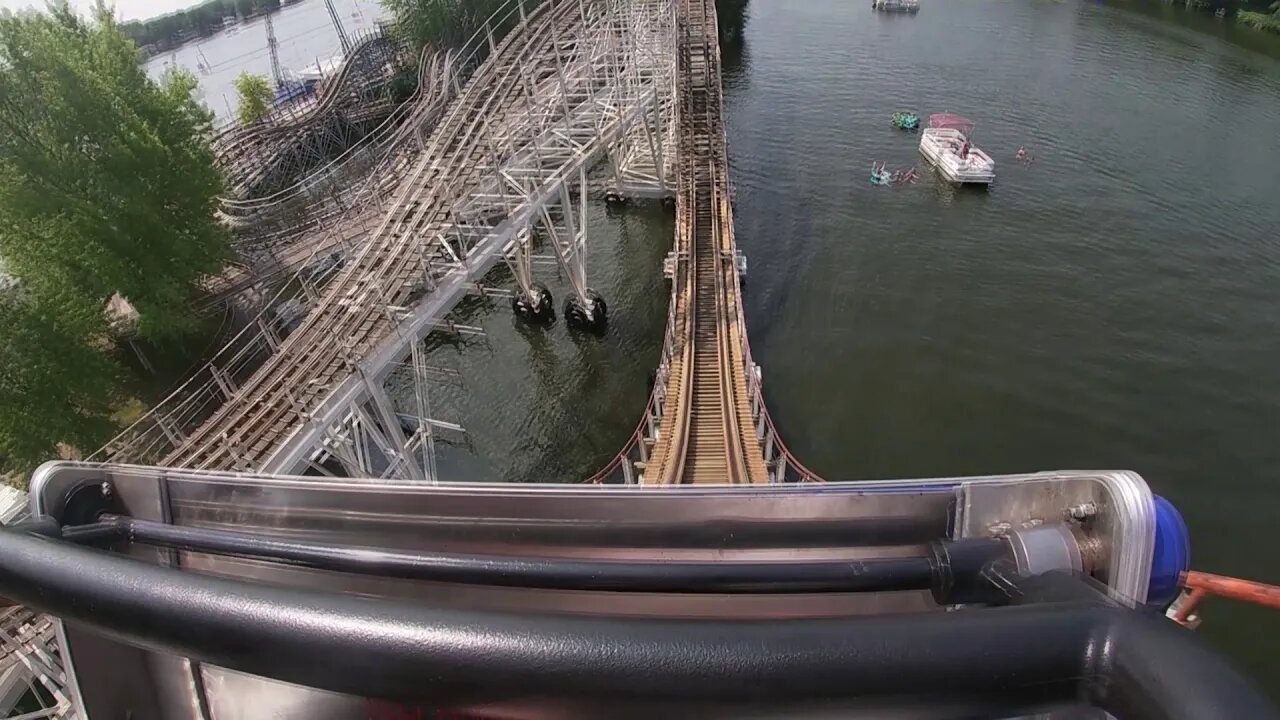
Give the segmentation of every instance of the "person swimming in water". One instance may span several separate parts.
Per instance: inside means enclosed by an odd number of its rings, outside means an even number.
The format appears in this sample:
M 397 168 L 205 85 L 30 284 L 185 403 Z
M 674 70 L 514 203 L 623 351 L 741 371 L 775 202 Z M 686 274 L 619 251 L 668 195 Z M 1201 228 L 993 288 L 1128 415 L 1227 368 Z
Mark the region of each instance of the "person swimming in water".
M 1025 160 L 1027 156 L 1027 152 L 1024 146 L 1020 146 L 1016 153 L 1016 159 L 1021 160 Z

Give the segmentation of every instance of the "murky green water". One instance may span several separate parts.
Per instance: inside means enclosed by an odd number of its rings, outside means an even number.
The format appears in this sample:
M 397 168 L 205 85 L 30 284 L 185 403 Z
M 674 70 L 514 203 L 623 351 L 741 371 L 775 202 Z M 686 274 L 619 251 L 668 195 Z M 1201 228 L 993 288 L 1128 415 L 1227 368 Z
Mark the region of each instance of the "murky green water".
M 1280 43 L 1177 11 L 1046 0 L 928 1 L 916 17 L 884 16 L 852 0 L 751 0 L 740 44 L 726 48 L 727 113 L 739 243 L 750 259 L 747 320 L 774 417 L 797 456 L 831 479 L 980 474 L 1067 468 L 1133 468 L 1182 509 L 1193 531 L 1195 564 L 1202 569 L 1280 582 L 1275 521 L 1280 512 L 1280 65 Z M 647 397 L 646 375 L 656 364 L 667 299 L 659 264 L 671 240 L 671 213 L 656 205 L 608 218 L 600 207 L 592 225 L 591 281 L 610 302 L 612 324 L 605 338 L 573 338 L 561 324 L 543 332 L 519 329 L 503 302 L 462 315 L 487 330 L 486 340 L 433 352 L 433 363 L 460 369 L 460 379 L 436 392 L 438 414 L 467 426 L 467 441 L 442 449 L 441 465 L 452 479 L 569 481 L 589 475 L 611 457 L 635 426 Z M 919 162 L 915 138 L 890 129 L 887 117 L 900 108 L 964 113 L 979 123 L 975 140 L 1000 163 L 991 192 L 956 192 L 928 176 L 916 187 L 876 188 L 865 180 L 872 160 L 903 168 Z M 1280 686 L 1280 614 L 1211 603 L 1203 631 L 1275 688 Z M 1026 167 L 1013 161 L 1018 146 L 1029 146 L 1037 161 Z

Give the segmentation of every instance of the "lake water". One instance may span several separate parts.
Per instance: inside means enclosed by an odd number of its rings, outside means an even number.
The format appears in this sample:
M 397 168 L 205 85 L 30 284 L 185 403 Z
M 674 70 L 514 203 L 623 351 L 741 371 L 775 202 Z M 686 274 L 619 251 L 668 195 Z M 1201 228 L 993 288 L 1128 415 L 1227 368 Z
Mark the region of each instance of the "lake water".
M 158 78 L 168 66 L 175 64 L 190 71 L 200 82 L 199 94 L 221 122 L 233 116 L 239 102 L 233 82 L 242 71 L 272 77 L 264 18 L 258 17 L 238 25 L 233 33 L 222 32 L 153 57 L 147 63 L 148 74 Z M 296 72 L 341 53 L 341 45 L 324 3 L 320 0 L 306 0 L 285 7 L 271 16 L 282 70 Z M 387 14 L 380 4 L 366 0 L 334 0 L 334 4 L 347 36 L 352 39 L 361 34 L 373 31 L 378 21 L 386 19 Z
M 1197 568 L 1280 583 L 1280 562 L 1272 533 L 1280 502 L 1280 152 L 1280 39 L 1247 34 L 1251 49 L 1227 41 L 1240 34 L 1210 19 L 1151 3 L 1136 10 L 1092 3 L 1015 0 L 930 1 L 916 17 L 884 16 L 843 0 L 751 0 L 743 45 L 729 59 L 727 115 L 739 242 L 753 264 L 746 316 L 774 418 L 799 458 L 830 478 L 885 478 L 1101 467 L 1134 469 L 1181 508 L 1191 528 Z M 901 168 L 918 162 L 914 139 L 891 131 L 886 116 L 899 107 L 963 113 L 977 122 L 977 143 L 998 159 L 998 181 L 990 192 L 957 192 L 929 179 L 909 188 L 874 188 L 865 180 L 873 158 Z M 1280 637 L 1280 613 L 1212 603 L 1203 631 L 1280 690 L 1280 662 L 1269 639 Z M 1023 144 L 1036 156 L 1026 168 L 1013 159 Z

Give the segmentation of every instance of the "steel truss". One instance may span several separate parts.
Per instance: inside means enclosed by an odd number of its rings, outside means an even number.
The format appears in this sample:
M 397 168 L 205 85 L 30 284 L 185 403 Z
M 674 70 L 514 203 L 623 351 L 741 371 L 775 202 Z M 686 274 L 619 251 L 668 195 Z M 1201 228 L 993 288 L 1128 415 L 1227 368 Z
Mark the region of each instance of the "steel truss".
M 27 696 L 39 705 L 37 709 L 6 715 L 13 720 L 36 720 L 42 718 L 58 718 L 62 720 L 72 720 L 82 717 L 77 710 L 75 681 L 62 661 L 59 638 L 61 627 L 57 619 L 47 615 L 37 614 L 22 606 L 10 606 L 0 610 L 0 681 L 6 694 L 13 692 Z
M 210 292 L 224 298 L 249 290 L 259 297 L 253 304 L 262 306 L 248 326 L 239 332 L 199 371 L 145 415 L 91 455 L 89 459 L 156 464 L 185 440 L 187 434 L 238 393 L 241 385 L 280 347 L 283 338 L 274 313 L 288 300 L 289 287 L 300 287 L 305 309 L 320 306 L 322 294 L 345 260 L 379 227 L 380 220 L 389 212 L 393 193 L 420 163 L 433 127 L 463 83 L 493 46 L 493 31 L 483 28 L 459 49 L 445 52 L 424 48 L 419 63 L 419 90 L 385 124 L 340 158 L 298 184 L 271 197 L 250 201 L 223 200 L 223 219 L 235 228 L 247 225 L 258 231 L 238 233 L 238 252 L 246 256 L 269 255 L 269 266 L 229 272 L 209 285 Z M 489 19 L 490 27 L 524 18 L 526 0 L 510 0 Z M 293 277 L 271 297 L 264 283 L 289 274 Z M 465 334 L 471 330 L 447 321 L 436 326 L 438 331 Z M 274 230 L 274 217 L 292 217 L 287 226 Z
M 371 417 L 356 410 L 381 394 L 378 378 L 404 354 L 404 347 L 418 348 L 417 339 L 439 325 L 440 319 L 500 260 L 511 268 L 520 293 L 531 299 L 535 296 L 533 237 L 544 237 L 589 318 L 595 306 L 586 271 L 587 170 L 600 159 L 629 157 L 639 165 L 646 155 L 634 149 L 623 150 L 627 136 L 644 136 L 662 125 L 660 97 L 670 96 L 673 79 L 674 8 L 669 0 L 600 0 L 578 3 L 580 30 L 562 33 L 551 42 L 552 52 L 540 58 L 543 72 L 521 69 L 513 112 L 500 117 L 483 116 L 472 168 L 478 179 L 472 191 L 457 194 L 443 221 L 424 227 L 427 242 L 415 242 L 422 280 L 412 294 L 422 295 L 416 309 L 393 305 L 389 308 L 404 316 L 393 335 L 372 354 L 353 366 L 354 371 L 258 469 L 267 472 L 289 472 L 320 442 L 326 446 L 336 437 L 358 437 L 357 427 L 368 433 Z M 391 437 L 374 435 L 363 447 L 377 450 L 372 459 L 351 457 L 343 465 L 367 475 L 388 476 L 417 450 Z M 354 303 L 374 290 L 375 278 L 368 276 L 344 300 Z M 656 168 L 660 140 L 655 135 L 649 165 Z M 420 427 L 438 426 L 440 422 L 427 420 Z M 424 433 L 418 447 L 435 436 Z
M 514 247 L 504 257 L 516 281 L 518 292 L 529 306 L 538 306 L 546 290 L 534 281 L 534 239 L 539 234 L 547 240 L 557 265 L 569 280 L 574 299 L 591 323 L 603 308 L 601 300 L 588 285 L 586 274 L 587 163 L 579 163 L 576 177 L 564 178 L 548 199 L 540 194 L 549 177 L 547 171 L 580 156 L 600 152 L 598 140 L 616 118 L 608 113 L 609 106 L 631 109 L 622 126 L 602 148 L 610 170 L 610 196 L 669 196 L 673 169 L 674 57 L 673 10 L 670 3 L 632 1 L 611 14 L 606 32 L 611 41 L 596 44 L 590 52 L 573 54 L 573 45 L 555 47 L 555 73 L 540 84 L 522 82 L 523 99 L 530 107 L 556 108 L 548 94 L 557 95 L 567 118 L 571 107 L 603 110 L 596 122 L 575 125 L 572 136 L 565 130 L 546 131 L 549 115 L 533 118 L 537 141 L 517 149 L 519 132 L 498 134 L 499 147 L 489 146 L 486 186 L 472 196 L 456 211 L 470 230 L 479 224 L 481 234 L 487 230 L 488 219 L 523 207 L 539 208 L 533 227 L 516 233 Z
M 314 452 L 305 458 L 305 468 L 323 475 L 335 475 L 325 461 L 334 461 L 340 466 L 344 477 L 371 477 L 434 483 L 438 481 L 435 448 L 437 434 L 441 431 L 464 433 L 462 426 L 432 417 L 431 384 L 450 371 L 428 365 L 423 342 L 411 344 L 409 361 L 394 369 L 412 388 L 412 405 L 401 409 L 387 388 L 392 382 L 377 383 L 353 360 L 352 367 L 364 383 L 367 396 L 363 402 L 351 406 L 347 415 L 325 428 L 320 452 Z
M 648 64 L 652 77 L 642 75 L 630 76 L 624 81 L 633 83 L 644 82 L 659 90 L 648 112 L 607 148 L 611 177 L 607 197 L 673 197 L 676 174 L 676 60 L 674 26 L 651 22 L 641 24 L 631 31 L 624 27 L 618 31 L 629 32 L 637 54 Z M 625 91 L 632 94 L 643 92 L 645 87 L 629 87 Z
M 381 386 L 425 334 L 449 326 L 445 316 L 498 262 L 507 261 L 530 279 L 534 267 L 520 258 L 534 233 L 551 239 L 557 263 L 568 272 L 578 300 L 588 299 L 582 214 L 588 169 L 608 157 L 638 167 L 643 156 L 627 138 L 654 136 L 650 165 L 659 166 L 663 105 L 673 82 L 674 10 L 671 0 L 552 0 L 528 12 L 527 21 L 495 47 L 431 135 L 426 153 L 387 201 L 388 213 L 359 253 L 320 294 L 313 311 L 287 338 L 262 333 L 269 354 L 258 371 L 236 383 L 209 383 L 211 401 L 177 419 L 156 413 L 147 420 L 148 457 L 137 457 L 126 440 L 108 457 L 186 466 L 283 472 L 297 471 L 328 453 L 345 471 L 377 476 L 397 468 L 425 480 L 433 479 L 430 429 L 449 425 L 424 419 L 406 424 L 403 440 Z M 166 447 L 172 449 L 160 460 L 154 453 Z

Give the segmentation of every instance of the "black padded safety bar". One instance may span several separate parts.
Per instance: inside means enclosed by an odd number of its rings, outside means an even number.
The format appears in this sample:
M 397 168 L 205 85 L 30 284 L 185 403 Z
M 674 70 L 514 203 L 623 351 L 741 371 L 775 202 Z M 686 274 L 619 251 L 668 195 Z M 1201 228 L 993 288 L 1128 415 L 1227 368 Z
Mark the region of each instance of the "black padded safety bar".
M 404 551 L 392 548 L 334 545 L 231 530 L 181 526 L 104 514 L 96 524 L 61 528 L 62 538 L 78 542 L 101 542 L 117 539 L 168 548 L 277 561 L 305 567 L 351 573 L 455 583 L 548 589 L 646 592 L 729 593 L 771 592 L 775 593 L 858 592 L 929 589 L 935 582 L 935 563 L 926 557 L 856 560 L 761 562 L 625 562 L 562 558 Z M 1004 553 L 1001 548 L 993 548 L 991 559 Z
M 1093 703 L 1123 720 L 1278 720 L 1276 711 L 1249 683 L 1185 631 L 1162 619 L 1091 602 L 1073 601 L 909 615 L 743 621 L 718 621 L 570 616 L 464 610 L 244 582 L 183 572 L 29 533 L 12 530 L 0 532 L 0 594 L 115 640 L 261 676 L 345 693 L 403 701 L 491 702 L 526 696 L 683 703 L 734 701 L 758 707 L 831 700 L 902 698 L 941 703 L 997 698 L 1022 707 L 1069 700 Z

